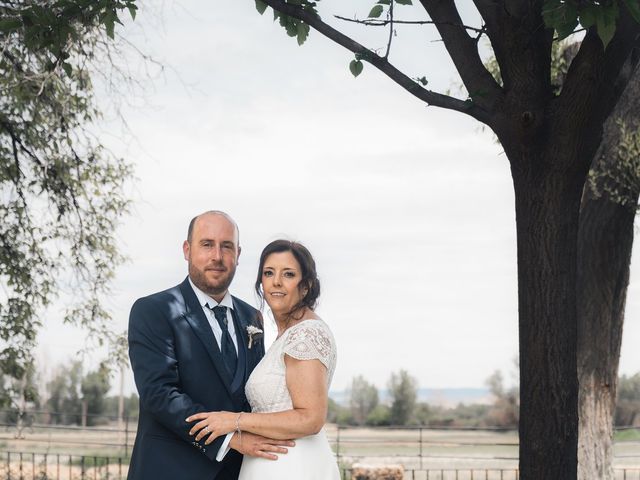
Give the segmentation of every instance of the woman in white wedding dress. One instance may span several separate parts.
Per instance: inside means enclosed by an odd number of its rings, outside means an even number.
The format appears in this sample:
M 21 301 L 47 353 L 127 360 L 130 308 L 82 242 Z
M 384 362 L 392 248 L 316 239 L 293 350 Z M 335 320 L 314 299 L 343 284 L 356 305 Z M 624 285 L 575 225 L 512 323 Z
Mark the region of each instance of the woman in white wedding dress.
M 245 392 L 252 409 L 252 413 L 236 412 L 212 412 L 195 415 L 189 419 L 201 420 L 195 425 L 196 441 L 208 435 L 207 444 L 217 437 L 235 431 L 240 437 L 242 430 L 274 439 L 296 439 L 295 447 L 289 448 L 287 455 L 280 455 L 276 461 L 245 455 L 238 480 L 340 480 L 338 466 L 322 428 L 327 414 L 328 391 L 336 365 L 336 347 L 333 335 L 325 322 L 313 312 L 320 290 L 314 261 L 308 250 L 301 244 L 285 240 L 277 240 L 266 246 L 261 255 L 256 290 L 268 304 L 273 314 L 278 331 L 278 336 L 247 381 Z

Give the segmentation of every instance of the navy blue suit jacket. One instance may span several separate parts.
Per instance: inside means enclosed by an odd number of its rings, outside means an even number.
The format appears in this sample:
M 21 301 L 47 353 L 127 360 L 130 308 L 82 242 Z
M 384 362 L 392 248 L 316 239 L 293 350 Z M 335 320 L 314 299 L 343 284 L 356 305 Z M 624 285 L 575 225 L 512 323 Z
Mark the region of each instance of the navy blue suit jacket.
M 140 399 L 140 410 L 137 434 L 131 458 L 128 480 L 237 480 L 242 455 L 232 449 L 221 463 L 214 460 L 224 437 L 220 437 L 210 445 L 204 445 L 204 441 L 197 443 L 188 433 L 192 425 L 184 420 L 192 414 L 205 411 L 248 411 L 249 407 L 244 392 L 244 386 L 249 375 L 264 354 L 264 345 L 261 338 L 248 349 L 247 326 L 252 325 L 262 329 L 262 320 L 259 311 L 233 296 L 233 314 L 238 344 L 238 369 L 233 379 L 227 369 L 208 321 L 187 278 L 178 286 L 137 300 L 132 307 L 129 322 L 129 354 Z

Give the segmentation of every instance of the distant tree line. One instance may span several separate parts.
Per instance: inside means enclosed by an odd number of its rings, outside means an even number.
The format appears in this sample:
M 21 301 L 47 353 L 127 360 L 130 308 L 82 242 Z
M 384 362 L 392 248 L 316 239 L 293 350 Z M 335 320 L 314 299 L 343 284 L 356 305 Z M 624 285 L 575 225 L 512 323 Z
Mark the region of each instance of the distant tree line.
M 445 407 L 418 401 L 418 383 L 405 369 L 396 373 L 392 373 L 387 383 L 388 402 L 381 402 L 377 387 L 360 375 L 352 379 L 345 404 L 340 404 L 330 398 L 328 421 L 342 425 L 365 426 L 419 426 L 440 427 L 444 426 L 467 427 L 481 427 L 517 428 L 519 419 L 519 388 L 505 386 L 501 371 L 494 372 L 485 382 L 494 400 L 490 404 L 465 404 L 461 403 L 454 407 Z M 632 376 L 622 376 L 619 380 L 618 396 L 615 417 L 615 426 L 640 426 L 640 372 Z
M 51 377 L 47 380 L 32 369 L 26 377 L 22 389 L 26 394 L 22 397 L 1 394 L 18 390 L 10 383 L 18 381 L 4 374 L 0 379 L 0 398 L 6 398 L 4 404 L 0 405 L 0 418 L 3 423 L 13 423 L 27 412 L 37 423 L 69 425 L 95 426 L 117 420 L 119 412 L 120 396 L 108 396 L 111 386 L 110 371 L 104 364 L 84 374 L 81 360 L 74 360 L 56 367 Z M 123 417 L 137 416 L 138 408 L 138 395 L 133 394 L 123 398 Z
M 506 387 L 501 371 L 494 372 L 485 382 L 494 400 L 488 404 L 459 404 L 454 407 L 441 406 L 418 401 L 418 381 L 404 369 L 391 374 L 386 384 L 388 399 L 383 402 L 376 386 L 360 375 L 352 378 L 345 405 L 329 399 L 328 421 L 342 425 L 369 426 L 490 427 L 517 428 L 519 417 L 519 392 L 517 387 Z M 8 383 L 18 381 L 6 375 L 0 378 L 0 398 L 10 398 L 0 406 L 0 423 L 15 423 L 21 412 L 27 412 L 33 417 L 33 412 L 37 412 L 37 423 L 94 426 L 114 421 L 118 418 L 120 397 L 116 395 L 108 395 L 111 388 L 111 378 L 109 369 L 102 365 L 83 374 L 82 361 L 76 360 L 57 366 L 48 380 L 31 368 L 19 388 Z M 640 426 L 640 372 L 634 375 L 620 377 L 615 418 L 615 426 Z M 123 398 L 123 417 L 137 417 L 139 397 L 134 393 Z M 2 396 L 2 392 L 21 390 L 26 394 L 21 398 Z

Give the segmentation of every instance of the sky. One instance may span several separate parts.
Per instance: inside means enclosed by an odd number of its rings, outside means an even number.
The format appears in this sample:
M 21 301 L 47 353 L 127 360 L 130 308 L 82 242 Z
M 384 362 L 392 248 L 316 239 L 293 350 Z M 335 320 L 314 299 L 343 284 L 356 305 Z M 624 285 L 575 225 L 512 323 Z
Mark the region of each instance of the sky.
M 501 370 L 509 380 L 518 348 L 515 215 L 513 191 L 507 159 L 490 132 L 462 114 L 426 106 L 366 63 L 362 74 L 354 79 L 347 66 L 354 56 L 314 31 L 302 48 L 267 14 L 259 16 L 252 0 L 225 2 L 185 0 L 142 7 L 135 22 L 118 28 L 122 36 L 166 66 L 163 74 L 150 80 L 142 75 L 143 90 L 132 93 L 121 106 L 127 129 L 109 116 L 99 135 L 104 142 L 134 165 L 137 180 L 130 185 L 134 208 L 117 233 L 127 263 L 119 269 L 107 305 L 114 315 L 114 329 L 126 330 L 129 310 L 135 299 L 179 284 L 187 274 L 181 248 L 190 218 L 212 208 L 228 212 L 239 224 L 242 254 L 231 292 L 255 305 L 254 284 L 260 250 L 271 240 L 283 237 L 303 242 L 315 256 L 322 287 L 318 314 L 331 326 L 338 344 L 338 365 L 331 390 L 344 390 L 356 374 L 384 389 L 391 373 L 405 368 L 424 388 L 481 387 L 494 370 Z M 399 28 L 389 58 L 411 76 L 427 76 L 431 89 L 459 91 L 459 81 L 434 28 Z M 51 365 L 74 358 L 82 343 L 82 334 L 60 323 L 64 296 L 47 317 L 38 352 Z M 640 371 L 640 351 L 632 346 L 640 336 L 640 260 L 633 256 L 620 370 L 627 375 Z M 320 5 L 349 17 L 367 15 L 371 2 L 323 0 Z M 326 17 L 375 48 L 386 46 L 386 31 L 357 29 Z M 142 60 L 132 53 L 126 58 L 131 71 L 140 76 L 146 71 Z M 267 344 L 276 336 L 272 319 L 266 315 Z M 134 391 L 131 372 L 125 373 L 125 391 Z M 107 106 L 112 99 L 104 93 L 100 101 Z M 98 353 L 85 360 L 90 364 L 100 359 Z M 465 20 L 474 21 L 473 13 L 464 11 Z

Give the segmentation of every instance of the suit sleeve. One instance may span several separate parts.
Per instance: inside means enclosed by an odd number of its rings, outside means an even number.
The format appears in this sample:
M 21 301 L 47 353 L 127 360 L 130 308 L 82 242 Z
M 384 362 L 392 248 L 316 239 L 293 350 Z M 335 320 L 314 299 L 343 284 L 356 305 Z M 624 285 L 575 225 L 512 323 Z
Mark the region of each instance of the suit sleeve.
M 179 374 L 175 352 L 175 344 L 173 331 L 169 325 L 167 316 L 151 298 L 143 298 L 135 302 L 130 313 L 128 338 L 129 346 L 129 354 L 136 384 L 139 393 L 141 407 L 151 414 L 158 422 L 171 431 L 179 438 L 192 445 L 213 461 L 225 438 L 223 435 L 206 447 L 203 440 L 197 443 L 188 433 L 192 424 L 185 421 L 188 416 L 207 410 L 202 404 L 196 403 L 185 393 L 181 390 Z

